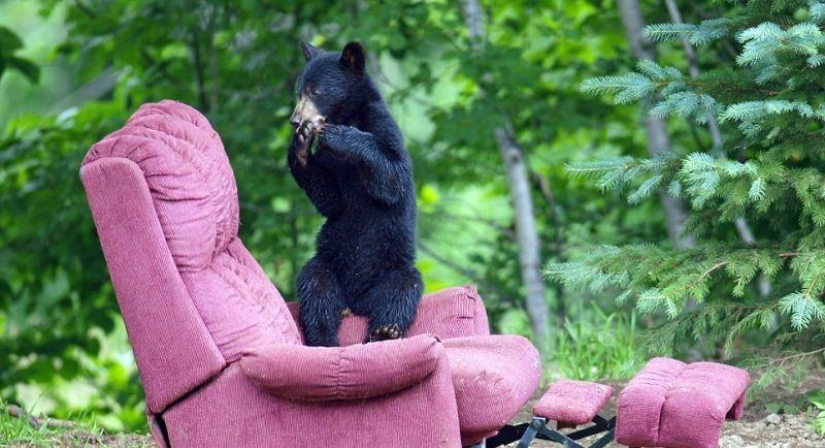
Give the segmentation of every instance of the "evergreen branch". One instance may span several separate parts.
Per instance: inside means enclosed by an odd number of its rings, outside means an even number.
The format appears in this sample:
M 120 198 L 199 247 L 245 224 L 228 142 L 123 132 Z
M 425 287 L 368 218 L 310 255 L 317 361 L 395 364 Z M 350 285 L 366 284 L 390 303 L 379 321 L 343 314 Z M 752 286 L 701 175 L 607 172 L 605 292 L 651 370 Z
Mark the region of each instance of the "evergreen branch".
M 813 55 L 811 55 L 806 61 L 809 66 L 813 68 L 816 68 L 822 65 L 825 60 L 825 56 L 817 54 Z
M 692 117 L 696 121 L 702 124 L 707 121 L 707 113 L 715 114 L 720 108 L 715 99 L 708 95 L 700 94 L 690 91 L 682 91 L 665 95 L 663 100 L 659 101 L 650 111 L 651 116 L 661 119 L 671 115 L 675 115 L 682 118 Z
M 628 196 L 628 202 L 631 204 L 637 204 L 650 197 L 657 192 L 659 187 L 664 179 L 662 175 L 658 174 L 649 178 L 640 185 L 637 190 Z
M 751 200 L 756 201 L 762 201 L 765 197 L 766 185 L 764 181 L 761 177 L 757 177 L 753 182 L 748 192 L 748 196 Z
M 624 247 L 604 246 L 586 256 L 583 261 L 568 263 L 557 263 L 546 266 L 545 275 L 568 286 L 587 286 L 594 294 L 603 291 L 608 286 L 616 286 L 624 291 L 615 299 L 621 303 L 632 297 L 636 297 L 636 309 L 646 315 L 662 309 L 671 320 L 679 315 L 688 299 L 702 303 L 711 290 L 710 279 L 713 273 L 726 267 L 727 277 L 735 284 L 734 295 L 739 296 L 744 295 L 744 287 L 755 279 L 757 273 L 762 272 L 769 278 L 773 277 L 783 264 L 776 259 L 794 256 L 796 252 L 778 253 L 774 250 L 749 247 L 745 249 L 728 248 L 720 252 L 720 248 L 670 251 L 651 250 L 649 245 L 625 246 Z M 735 333 L 756 326 L 763 326 L 770 323 L 770 314 L 763 309 L 741 309 L 742 314 L 736 318 L 737 322 L 745 320 L 742 327 L 726 327 Z M 783 310 L 790 314 L 797 312 L 799 305 L 788 302 Z M 729 281 L 719 277 L 714 283 Z M 808 313 L 818 319 L 816 312 Z M 629 270 L 627 266 L 635 266 L 635 270 Z M 720 258 L 719 253 L 725 253 L 724 258 Z
M 602 190 L 610 188 L 619 191 L 633 184 L 627 200 L 634 205 L 664 188 L 673 196 L 687 199 L 698 212 L 688 222 L 687 231 L 708 235 L 705 247 L 686 251 L 631 245 L 586 255 L 576 266 L 568 266 L 593 291 L 603 291 L 607 284 L 619 286 L 617 302 L 634 301 L 637 311 L 664 313 L 669 319 L 657 329 L 654 344 L 666 352 L 687 340 L 723 342 L 728 353 L 737 339 L 755 330 L 771 334 L 777 344 L 796 343 L 803 333 L 825 334 L 825 161 L 825 102 L 820 98 L 825 62 L 825 1 L 744 2 L 736 15 L 691 26 L 674 17 L 673 23 L 647 26 L 643 34 L 657 42 L 681 39 L 686 47 L 733 35 L 741 45 L 739 52 L 730 45 L 737 63 L 701 74 L 688 50 L 690 80 L 674 69 L 648 61 L 639 62 L 635 73 L 617 77 L 605 77 L 583 83 L 582 90 L 595 94 L 613 94 L 617 103 L 644 100 L 649 116 L 660 120 L 671 117 L 707 124 L 712 120 L 727 126 L 718 130 L 713 147 L 724 156 L 699 151 L 682 156 L 647 171 L 640 160 L 615 158 L 600 165 L 577 164 L 566 167 L 569 173 L 591 176 Z M 719 217 L 724 224 L 737 224 L 745 217 L 760 228 L 757 238 L 745 238 L 746 246 L 726 242 L 730 236 L 711 223 L 709 217 Z M 759 282 L 773 282 L 783 294 L 758 293 Z M 685 313 L 690 301 L 701 305 Z M 560 279 L 568 275 L 561 270 L 554 274 Z
M 810 5 L 808 10 L 810 18 L 816 23 L 821 23 L 825 21 L 825 3 L 817 1 L 812 1 Z
M 682 74 L 679 70 L 672 67 L 663 67 L 651 60 L 640 60 L 637 64 L 637 69 L 651 80 L 660 82 L 665 81 L 673 82 L 674 81 L 680 81 L 684 78 Z
M 770 22 L 766 22 L 760 24 L 757 26 L 742 31 L 736 38 L 740 43 L 746 44 L 752 42 L 775 41 L 779 41 L 783 38 L 785 34 L 780 26 Z M 744 49 L 742 53 L 746 53 Z
M 783 313 L 790 315 L 793 329 L 800 330 L 807 328 L 813 320 L 820 321 L 825 321 L 825 306 L 821 302 L 810 296 L 804 293 L 796 292 L 787 295 L 779 300 L 779 307 Z
M 573 175 L 588 176 L 595 176 L 610 171 L 621 170 L 625 170 L 633 166 L 638 164 L 638 159 L 628 156 L 616 157 L 595 161 L 574 163 L 565 165 L 565 171 Z
M 762 84 L 775 80 L 782 80 L 783 74 L 787 73 L 789 68 L 784 61 L 791 55 L 804 57 L 808 65 L 815 67 L 823 62 L 819 51 L 825 44 L 825 39 L 818 25 L 807 22 L 799 23 L 784 30 L 778 25 L 771 22 L 767 22 L 745 30 L 738 35 L 737 39 L 744 44 L 742 51 L 737 58 L 737 63 L 742 66 L 752 67 L 757 75 L 755 79 L 758 84 Z M 791 86 L 797 83 L 792 79 L 785 79 L 786 84 Z
M 618 104 L 625 104 L 645 98 L 653 94 L 657 86 L 650 78 L 638 73 L 630 73 L 626 75 L 591 78 L 583 81 L 579 89 L 584 93 L 592 95 L 615 94 L 614 102 Z
M 723 261 L 715 264 L 710 268 L 701 274 L 693 283 L 694 284 L 698 284 L 700 283 L 708 276 L 713 272 L 723 267 L 729 263 L 727 261 Z
M 664 23 L 662 24 L 651 24 L 646 26 L 643 30 L 643 35 L 647 38 L 655 42 L 661 42 L 682 39 L 691 34 L 696 33 L 699 28 L 699 25 L 689 24 L 680 24 Z
M 650 175 L 628 199 L 630 203 L 637 203 L 655 193 L 661 183 L 667 181 L 670 176 L 665 174 L 668 170 L 675 170 L 679 159 L 672 153 L 664 153 L 651 158 L 639 159 L 627 156 L 610 158 L 597 161 L 573 163 L 565 165 L 565 171 L 575 176 L 588 176 L 597 178 L 595 184 L 600 191 L 613 190 L 621 191 L 628 184 L 646 174 Z
M 775 314 L 774 307 L 770 307 L 765 309 L 753 309 L 749 312 L 745 313 L 741 311 L 732 316 L 735 323 L 731 326 L 725 339 L 724 349 L 726 354 L 730 355 L 737 336 L 746 331 L 752 329 L 760 328 L 764 330 L 768 330 L 772 327 Z
M 777 364 L 782 365 L 789 361 L 809 357 L 816 355 L 820 353 L 825 353 L 825 347 L 811 351 L 802 353 L 797 353 L 779 358 L 769 360 L 771 365 L 775 365 Z
M 727 107 L 720 117 L 722 122 L 733 120 L 745 122 L 752 122 L 765 116 L 771 114 L 777 115 L 791 112 L 795 112 L 804 118 L 811 118 L 816 115 L 813 109 L 809 104 L 799 101 L 775 100 L 764 100 L 762 101 L 751 101 L 733 104 Z
M 748 177 L 753 180 L 748 194 L 752 198 L 764 193 L 764 183 L 760 180 L 755 163 L 749 162 L 743 163 L 726 159 L 718 159 L 706 153 L 691 153 L 682 161 L 682 165 L 679 171 L 679 177 L 686 185 L 688 194 L 691 198 L 695 206 L 701 208 L 720 191 L 724 181 Z
M 655 42 L 659 42 L 682 39 L 686 39 L 693 45 L 702 45 L 722 38 L 729 34 L 732 21 L 726 18 L 717 18 L 703 21 L 700 25 L 693 24 L 675 23 L 653 24 L 646 26 L 643 31 L 645 37 Z

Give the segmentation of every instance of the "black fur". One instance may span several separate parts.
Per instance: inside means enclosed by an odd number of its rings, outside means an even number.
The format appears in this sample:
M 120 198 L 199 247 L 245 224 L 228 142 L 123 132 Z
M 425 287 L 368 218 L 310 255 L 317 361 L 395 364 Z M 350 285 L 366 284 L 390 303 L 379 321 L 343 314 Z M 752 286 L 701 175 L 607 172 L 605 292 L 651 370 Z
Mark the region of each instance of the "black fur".
M 349 43 L 341 53 L 328 53 L 302 42 L 302 50 L 307 60 L 297 84 L 298 98 L 305 94 L 326 121 L 316 126 L 293 117 L 298 127 L 289 150 L 288 163 L 294 178 L 326 220 L 317 238 L 317 253 L 299 272 L 296 289 L 300 305 L 300 319 L 307 345 L 320 346 L 338 346 L 337 334 L 345 308 L 370 319 L 368 340 L 392 339 L 402 335 L 413 321 L 423 288 L 421 277 L 415 266 L 416 201 L 411 162 L 399 130 L 379 92 L 365 72 L 365 53 L 358 43 Z M 317 143 L 315 150 L 301 154 L 315 139 Z

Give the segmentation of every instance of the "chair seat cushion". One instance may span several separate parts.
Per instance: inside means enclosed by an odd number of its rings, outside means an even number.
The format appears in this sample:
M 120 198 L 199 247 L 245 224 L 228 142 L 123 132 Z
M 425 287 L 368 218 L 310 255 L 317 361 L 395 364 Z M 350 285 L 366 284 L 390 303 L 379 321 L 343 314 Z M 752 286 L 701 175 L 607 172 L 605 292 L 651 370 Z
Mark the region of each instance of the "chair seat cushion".
M 577 381 L 562 379 L 553 384 L 542 397 L 533 407 L 533 415 L 563 423 L 574 425 L 581 425 L 589 423 L 605 405 L 611 397 L 614 391 L 613 387 L 596 383 L 583 381 Z
M 722 425 L 725 419 L 740 419 L 743 411 L 746 391 L 750 382 L 748 371 L 723 364 L 710 362 L 698 362 L 689 364 L 673 359 L 660 357 L 651 359 L 646 365 L 619 394 L 616 430 L 616 441 L 627 446 L 652 446 L 670 448 L 717 448 Z
M 460 426 L 463 445 L 469 445 L 478 442 L 497 433 L 500 428 L 507 424 L 518 411 L 532 396 L 538 385 L 541 375 L 541 364 L 538 352 L 528 340 L 522 337 L 513 335 L 494 335 L 449 339 L 443 341 L 453 375 L 453 382 L 456 393 Z

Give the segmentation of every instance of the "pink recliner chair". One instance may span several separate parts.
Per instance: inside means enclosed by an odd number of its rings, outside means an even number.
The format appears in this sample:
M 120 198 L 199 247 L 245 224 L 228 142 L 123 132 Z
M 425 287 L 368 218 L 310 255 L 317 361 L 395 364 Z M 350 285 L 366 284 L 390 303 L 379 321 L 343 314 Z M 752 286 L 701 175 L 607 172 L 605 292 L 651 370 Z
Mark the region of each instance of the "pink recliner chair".
M 475 444 L 496 433 L 523 405 L 537 388 L 541 368 L 537 351 L 526 339 L 516 336 L 490 336 L 483 304 L 473 287 L 454 288 L 425 296 L 406 339 L 361 345 L 367 329 L 363 317 L 347 317 L 341 329 L 341 348 L 304 347 L 294 314 L 238 237 L 239 209 L 235 180 L 220 139 L 203 115 L 185 104 L 169 101 L 142 106 L 123 127 L 92 147 L 83 162 L 81 176 L 134 353 L 145 395 L 152 434 L 160 446 L 224 447 L 235 446 L 301 447 L 305 446 L 448 447 Z

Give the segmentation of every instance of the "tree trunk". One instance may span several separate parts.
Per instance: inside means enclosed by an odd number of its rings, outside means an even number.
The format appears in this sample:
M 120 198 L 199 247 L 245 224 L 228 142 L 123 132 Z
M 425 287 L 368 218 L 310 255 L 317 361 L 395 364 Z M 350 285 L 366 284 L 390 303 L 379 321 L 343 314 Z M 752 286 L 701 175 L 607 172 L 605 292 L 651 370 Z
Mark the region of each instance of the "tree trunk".
M 618 0 L 617 4 L 631 49 L 635 57 L 640 60 L 645 59 L 655 61 L 656 53 L 653 47 L 642 37 L 642 31 L 644 24 L 638 0 Z M 680 248 L 694 248 L 697 244 L 695 235 L 683 233 L 684 223 L 688 216 L 684 201 L 679 198 L 671 196 L 666 191 L 660 190 L 660 198 L 666 217 L 666 221 L 669 237 L 674 246 Z M 648 150 L 653 156 L 672 151 L 672 147 L 665 122 L 651 117 L 646 117 L 644 121 L 648 136 Z
M 540 270 L 540 242 L 535 220 L 527 172 L 524 161 L 523 152 L 505 126 L 494 129 L 494 134 L 507 170 L 511 198 L 515 212 L 516 236 L 522 280 L 525 288 L 526 296 L 526 306 L 535 338 L 539 346 L 547 344 L 548 324 L 548 308 L 546 300 L 545 289 Z
M 540 251 L 541 243 L 538 235 L 528 177 L 523 151 L 512 135 L 512 126 L 508 118 L 504 115 L 501 126 L 495 128 L 493 132 L 507 171 L 511 198 L 515 214 L 516 236 L 522 280 L 526 295 L 526 310 L 529 315 L 535 343 L 544 352 L 549 342 L 548 338 L 549 323 L 548 316 L 548 308 L 543 280 L 540 269 Z M 483 52 L 485 36 L 481 5 L 477 0 L 462 0 L 461 4 L 473 51 L 479 53 Z

